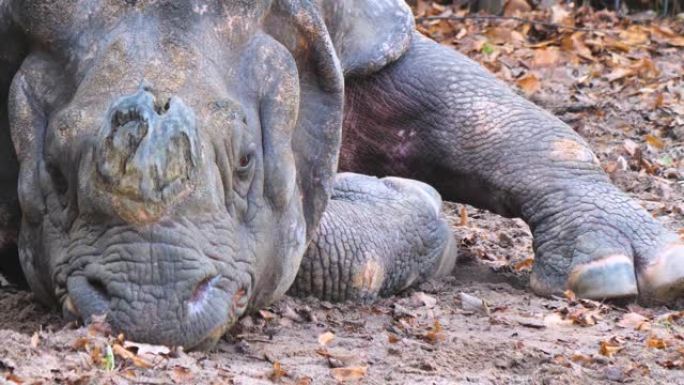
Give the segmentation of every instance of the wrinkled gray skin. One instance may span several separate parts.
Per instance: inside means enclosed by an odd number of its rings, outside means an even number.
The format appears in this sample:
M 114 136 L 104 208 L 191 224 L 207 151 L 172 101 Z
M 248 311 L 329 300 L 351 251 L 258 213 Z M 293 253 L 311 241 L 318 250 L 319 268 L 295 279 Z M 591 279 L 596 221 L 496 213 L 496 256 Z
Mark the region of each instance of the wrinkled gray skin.
M 569 289 L 586 298 L 637 298 L 646 303 L 673 303 L 684 291 L 684 244 L 611 184 L 585 142 L 562 122 L 513 93 L 472 61 L 415 33 L 410 9 L 401 0 L 0 0 L 0 232 L 1 266 L 9 264 L 16 244 L 25 278 L 40 301 L 61 306 L 66 314 L 85 319 L 104 312 L 112 326 L 132 339 L 198 349 L 211 347 L 245 310 L 269 304 L 291 288 L 294 293 L 332 299 L 369 299 L 389 294 L 435 274 L 447 272 L 453 263 L 453 246 L 444 221 L 437 213 L 440 201 L 434 189 L 403 179 L 375 179 L 346 173 L 335 179 L 337 170 L 419 179 L 435 187 L 444 198 L 471 203 L 503 215 L 522 217 L 533 229 L 536 259 L 531 286 L 536 293 L 551 294 Z

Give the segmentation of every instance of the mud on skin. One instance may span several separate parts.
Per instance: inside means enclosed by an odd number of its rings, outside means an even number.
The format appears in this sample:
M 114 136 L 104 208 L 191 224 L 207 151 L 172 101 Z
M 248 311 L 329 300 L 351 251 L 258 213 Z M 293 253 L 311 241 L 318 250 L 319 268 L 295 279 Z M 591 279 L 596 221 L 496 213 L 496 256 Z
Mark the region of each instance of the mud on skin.
M 542 295 L 572 289 L 581 296 L 602 299 L 636 297 L 646 303 L 673 303 L 684 291 L 684 247 L 678 239 L 608 181 L 585 142 L 566 125 L 510 91 L 480 67 L 459 54 L 415 34 L 411 12 L 401 0 L 262 0 L 124 1 L 114 0 L 0 1 L 0 72 L 0 161 L 10 166 L 0 170 L 0 246 L 6 266 L 17 246 L 24 277 L 39 300 L 62 309 L 67 316 L 87 319 L 104 312 L 112 326 L 134 340 L 199 349 L 210 347 L 245 312 L 274 302 L 296 282 L 292 292 L 335 300 L 373 300 L 450 269 L 454 261 L 452 239 L 437 209 L 443 198 L 471 203 L 507 216 L 520 216 L 533 228 L 537 261 L 531 288 Z M 436 187 L 404 179 L 379 179 L 350 174 L 335 176 L 338 170 L 417 179 Z

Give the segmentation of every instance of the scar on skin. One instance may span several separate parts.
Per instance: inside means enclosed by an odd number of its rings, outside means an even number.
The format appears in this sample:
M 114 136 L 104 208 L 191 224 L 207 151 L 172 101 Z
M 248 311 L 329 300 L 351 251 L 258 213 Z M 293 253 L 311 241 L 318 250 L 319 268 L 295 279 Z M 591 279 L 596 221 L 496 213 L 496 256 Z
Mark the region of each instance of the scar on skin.
M 354 287 L 360 290 L 375 292 L 381 288 L 384 277 L 384 269 L 377 261 L 369 260 L 362 268 L 362 269 L 353 276 L 353 287 Z
M 571 139 L 563 139 L 553 142 L 551 155 L 553 159 L 563 161 L 571 161 L 590 162 L 598 164 L 598 160 L 591 150 L 581 143 Z

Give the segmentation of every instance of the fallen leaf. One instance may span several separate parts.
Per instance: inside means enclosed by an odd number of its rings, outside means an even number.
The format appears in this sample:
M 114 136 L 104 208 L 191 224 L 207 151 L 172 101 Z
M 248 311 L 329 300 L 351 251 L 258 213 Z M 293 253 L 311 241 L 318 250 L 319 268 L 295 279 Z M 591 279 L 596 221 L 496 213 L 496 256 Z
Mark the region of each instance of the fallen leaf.
M 428 332 L 424 335 L 424 339 L 431 344 L 435 344 L 445 339 L 447 337 L 443 333 L 443 329 L 441 323 L 437 320 L 435 320 L 433 325 Z
M 577 298 L 576 299 L 576 294 L 571 290 L 567 290 L 563 293 L 565 298 L 570 302 L 576 302 Z
M 460 210 L 460 221 L 459 226 L 464 227 L 468 225 L 468 215 L 467 208 L 464 206 L 462 206 Z
M 571 360 L 576 363 L 585 364 L 589 364 L 593 362 L 593 358 L 590 356 L 580 353 L 575 353 L 571 356 Z
M 477 297 L 461 292 L 460 291 L 459 296 L 461 302 L 461 306 L 464 310 L 469 311 L 485 312 L 488 313 L 488 308 L 485 302 L 481 299 Z
M 517 84 L 523 91 L 528 96 L 533 94 L 541 89 L 541 83 L 538 77 L 532 73 L 528 73 L 522 77 L 517 80 Z
M 113 352 L 122 359 L 131 361 L 134 366 L 141 368 L 148 369 L 153 367 L 153 364 L 125 348 L 121 345 L 115 343 L 112 347 Z
M 174 382 L 184 384 L 188 383 L 194 377 L 190 369 L 182 366 L 178 366 L 174 366 L 171 372 L 171 376 Z
M 267 310 L 259 310 L 259 314 L 263 319 L 268 321 L 273 320 L 276 316 L 275 314 Z
M 516 263 L 513 267 L 515 271 L 531 270 L 534 264 L 534 258 L 528 258 L 524 260 Z
M 611 357 L 622 350 L 623 348 L 618 340 L 614 337 L 613 339 L 601 341 L 599 351 L 600 354 L 607 357 Z
M 22 384 L 26 381 L 25 380 L 18 376 L 12 373 L 8 373 L 5 375 L 5 379 L 8 381 L 18 384 Z
M 40 341 L 40 337 L 38 333 L 39 332 L 34 332 L 31 338 L 30 342 L 30 346 L 34 349 L 36 349 L 38 346 Z
M 124 341 L 123 347 L 130 350 L 133 349 L 135 350 L 136 354 L 142 356 L 147 354 L 156 355 L 167 355 L 171 353 L 170 349 L 168 347 L 160 345 L 154 345 L 142 343 L 138 343 L 129 341 Z
M 543 67 L 548 67 L 556 65 L 560 59 L 560 53 L 558 47 L 547 47 L 535 50 L 531 65 L 536 68 Z
M 423 292 L 415 292 L 411 297 L 411 303 L 416 307 L 424 307 L 429 309 L 435 307 L 437 303 L 437 299 L 431 296 L 430 296 Z
M 620 41 L 624 44 L 628 46 L 636 46 L 646 44 L 649 40 L 649 35 L 647 30 L 638 25 L 633 25 L 624 30 L 620 31 L 619 35 Z
M 325 346 L 329 344 L 331 341 L 335 339 L 335 335 L 331 332 L 327 332 L 322 334 L 318 337 L 318 342 L 321 346 Z
M 663 349 L 667 348 L 667 344 L 664 339 L 659 338 L 652 336 L 651 336 L 647 339 L 646 343 L 647 347 L 653 349 Z
M 621 320 L 617 324 L 618 326 L 624 328 L 638 330 L 650 330 L 650 323 L 647 318 L 640 314 L 633 312 L 631 312 L 624 315 Z
M 618 67 L 609 74 L 605 76 L 606 80 L 612 82 L 628 77 L 634 76 L 636 73 L 634 69 L 626 67 Z
M 514 16 L 518 14 L 525 13 L 531 11 L 532 7 L 524 0 L 507 0 L 504 6 L 504 16 Z
M 337 368 L 331 369 L 332 376 L 338 381 L 342 382 L 355 381 L 364 378 L 367 374 L 368 366 L 364 366 L 362 367 L 355 367 Z
M 646 142 L 651 146 L 659 150 L 662 150 L 665 146 L 665 142 L 661 139 L 651 134 L 647 134 L 645 137 Z

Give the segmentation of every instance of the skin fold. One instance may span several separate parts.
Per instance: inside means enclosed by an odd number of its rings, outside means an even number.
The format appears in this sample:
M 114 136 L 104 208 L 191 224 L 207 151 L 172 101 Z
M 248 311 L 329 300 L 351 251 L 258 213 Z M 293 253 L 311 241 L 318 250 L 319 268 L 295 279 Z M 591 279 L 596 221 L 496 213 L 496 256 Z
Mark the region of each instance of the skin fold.
M 506 216 L 520 216 L 532 227 L 536 257 L 531 289 L 545 295 L 571 289 L 587 299 L 638 298 L 641 302 L 673 304 L 684 291 L 684 247 L 679 239 L 609 182 L 587 144 L 565 124 L 508 89 L 474 62 L 417 34 L 409 7 L 401 0 L 192 0 L 181 2 L 166 0 L 0 0 L 0 269 L 18 279 L 25 279 L 39 300 L 87 322 L 91 316 L 104 313 L 114 329 L 135 340 L 203 350 L 212 346 L 243 313 L 272 303 L 287 292 L 333 300 L 371 301 L 450 270 L 456 261 L 452 237 L 440 212 L 441 198 L 474 204 Z M 19 260 L 23 274 L 10 272 Z

